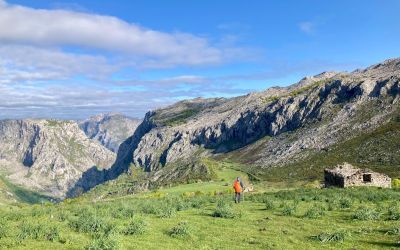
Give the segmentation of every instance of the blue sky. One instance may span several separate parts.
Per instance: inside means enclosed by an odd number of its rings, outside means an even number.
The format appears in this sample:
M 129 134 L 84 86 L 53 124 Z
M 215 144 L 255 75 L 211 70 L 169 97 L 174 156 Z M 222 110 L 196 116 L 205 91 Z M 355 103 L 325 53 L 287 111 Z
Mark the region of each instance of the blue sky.
M 97 113 L 114 111 L 141 118 L 146 111 L 167 105 L 183 98 L 224 96 L 229 97 L 262 90 L 272 86 L 285 86 L 295 82 L 308 75 L 314 75 L 324 71 L 352 70 L 399 56 L 400 20 L 400 1 L 242 1 L 227 0 L 179 1 L 94 1 L 4 1 L 0 0 L 0 118 L 20 118 L 35 117 L 81 119 Z

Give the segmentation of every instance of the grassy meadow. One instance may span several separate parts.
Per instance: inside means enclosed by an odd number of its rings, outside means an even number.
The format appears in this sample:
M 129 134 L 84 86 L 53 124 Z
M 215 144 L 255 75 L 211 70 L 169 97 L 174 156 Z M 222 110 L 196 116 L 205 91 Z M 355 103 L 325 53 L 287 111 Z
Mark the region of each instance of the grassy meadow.
M 288 189 L 270 188 L 264 183 L 255 184 L 255 192 L 245 194 L 243 202 L 239 204 L 234 204 L 231 189 L 231 182 L 235 176 L 240 175 L 248 182 L 244 174 L 229 168 L 221 168 L 218 172 L 219 180 L 208 182 L 190 183 L 140 194 L 130 195 L 108 196 L 102 199 L 95 198 L 102 186 L 85 195 L 54 204 L 50 202 L 32 205 L 21 202 L 0 206 L 0 249 L 23 249 L 383 249 L 393 249 L 399 246 L 400 236 L 400 189 L 363 188 L 341 189 L 325 189 L 301 187 Z

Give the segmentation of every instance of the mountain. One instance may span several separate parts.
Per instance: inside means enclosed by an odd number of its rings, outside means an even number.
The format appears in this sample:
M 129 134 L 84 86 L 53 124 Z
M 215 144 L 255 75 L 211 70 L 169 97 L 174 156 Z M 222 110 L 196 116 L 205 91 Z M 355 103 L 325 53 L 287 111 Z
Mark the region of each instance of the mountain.
M 79 122 L 79 126 L 85 133 L 89 138 L 99 141 L 102 145 L 114 152 L 117 152 L 120 144 L 133 134 L 137 127 L 141 122 L 141 120 L 128 117 L 118 113 L 109 113 L 107 114 L 101 114 L 93 116 L 86 120 Z
M 361 70 L 350 72 L 325 72 L 315 76 L 304 78 L 297 83 L 287 87 L 273 87 L 263 91 L 233 98 L 199 98 L 181 101 L 167 107 L 148 112 L 141 123 L 132 121 L 120 115 L 99 115 L 79 124 L 71 121 L 37 120 L 9 120 L 0 122 L 0 166 L 12 182 L 56 197 L 75 196 L 97 185 L 118 178 L 125 172 L 126 182 L 115 186 L 129 192 L 133 190 L 144 190 L 172 183 L 215 179 L 215 163 L 225 163 L 234 164 L 254 180 L 283 181 L 310 181 L 322 179 L 323 168 L 347 161 L 356 166 L 372 168 L 386 173 L 393 177 L 399 177 L 400 157 L 400 59 L 392 59 Z M 118 146 L 117 155 L 85 135 L 83 130 L 92 138 L 115 150 Z
M 249 172 L 262 176 L 271 171 L 283 171 L 286 175 L 281 178 L 289 178 L 292 173 L 284 170 L 289 169 L 296 175 L 296 164 L 302 165 L 302 169 L 308 173 L 303 176 L 316 178 L 320 177 L 318 170 L 335 161 L 340 163 L 346 157 L 359 164 L 376 167 L 393 174 L 400 165 L 399 152 L 400 145 L 399 128 L 400 114 L 399 107 L 400 89 L 399 85 L 400 71 L 400 59 L 391 59 L 364 69 L 348 73 L 327 72 L 311 77 L 307 77 L 295 84 L 288 87 L 274 87 L 265 91 L 228 99 L 222 98 L 204 99 L 200 98 L 178 102 L 170 106 L 147 113 L 142 123 L 131 137 L 121 145 L 114 168 L 127 170 L 130 164 L 147 171 L 152 182 L 172 181 L 194 173 L 198 177 L 213 172 L 201 163 L 201 159 L 212 157 L 218 159 L 234 161 L 244 165 Z M 350 155 L 345 157 L 346 149 L 335 160 L 323 161 L 317 158 L 331 152 L 339 152 L 344 147 L 349 147 L 347 152 L 360 152 L 383 155 L 357 157 Z M 391 142 L 375 142 L 389 147 L 377 151 L 373 134 L 380 130 L 392 132 L 381 136 Z M 370 139 L 366 145 L 362 140 L 363 136 Z M 312 157 L 320 162 L 318 166 L 311 161 Z
M 105 148 L 97 142 L 88 138 L 78 126 L 77 122 L 69 121 L 45 120 L 1 120 L 0 125 L 0 173 L 7 176 L 7 180 L 15 184 L 55 197 L 64 197 L 67 192 L 81 177 L 83 173 L 92 168 L 106 168 L 112 165 L 115 159 L 115 154 Z

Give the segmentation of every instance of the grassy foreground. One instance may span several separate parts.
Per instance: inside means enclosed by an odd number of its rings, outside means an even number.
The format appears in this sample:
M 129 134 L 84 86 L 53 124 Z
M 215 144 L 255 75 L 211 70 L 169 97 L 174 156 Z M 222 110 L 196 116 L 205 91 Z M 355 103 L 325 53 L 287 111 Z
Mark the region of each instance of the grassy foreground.
M 400 238 L 400 190 L 394 189 L 363 188 L 345 189 L 307 189 L 303 188 L 254 194 L 246 194 L 242 204 L 233 204 L 232 194 L 213 195 L 199 192 L 177 192 L 176 188 L 163 190 L 164 195 L 154 192 L 143 195 L 126 196 L 95 202 L 83 199 L 67 200 L 58 204 L 24 205 L 4 206 L 0 208 L 0 248 L 23 249 L 323 249 L 388 249 L 398 247 Z

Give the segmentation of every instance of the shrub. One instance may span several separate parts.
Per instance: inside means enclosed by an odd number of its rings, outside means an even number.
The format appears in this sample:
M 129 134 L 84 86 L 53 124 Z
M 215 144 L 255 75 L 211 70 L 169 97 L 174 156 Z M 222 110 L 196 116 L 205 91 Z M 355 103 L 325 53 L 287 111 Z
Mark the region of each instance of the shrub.
M 333 242 L 343 242 L 349 235 L 349 233 L 345 231 L 336 231 L 338 232 L 329 233 L 325 232 L 315 236 L 310 237 L 322 243 Z
M 187 222 L 185 221 L 181 221 L 183 222 L 180 222 L 175 226 L 170 229 L 169 234 L 172 237 L 185 237 L 190 235 L 190 229 Z
M 193 205 L 189 202 L 182 201 L 176 204 L 176 210 L 179 211 L 183 211 L 188 209 Z
M 59 211 L 56 218 L 58 219 L 58 221 L 62 222 L 67 220 L 69 216 L 69 212 L 65 211 L 66 210 L 62 210 L 60 211 Z
M 141 211 L 146 214 L 155 214 L 155 215 L 160 213 L 160 207 L 157 202 L 150 201 L 142 204 Z
M 32 217 L 38 217 L 48 214 L 48 211 L 42 207 L 40 207 L 36 205 L 31 209 L 30 213 Z
M 6 220 L 1 220 L 0 218 L 0 239 L 6 237 L 8 233 L 9 228 L 7 224 Z
M 40 223 L 23 222 L 20 226 L 19 225 L 20 231 L 18 235 L 18 239 L 22 240 L 27 239 L 41 239 L 45 240 L 52 241 L 58 240 L 60 236 L 59 229 L 57 226 L 51 225 L 47 225 Z
M 360 208 L 352 215 L 353 219 L 362 220 L 377 220 L 380 218 L 381 214 L 375 210 L 371 208 L 363 207 L 361 208 Z
M 236 216 L 236 215 L 231 205 L 230 205 L 223 200 L 219 200 L 221 201 L 218 201 L 216 208 L 212 216 L 214 217 L 227 218 L 235 218 Z
M 343 209 L 350 208 L 352 207 L 352 200 L 348 198 L 343 198 L 339 200 L 340 209 L 341 208 Z
M 392 182 L 392 186 L 393 188 L 397 188 L 400 187 L 400 179 L 393 179 Z
M 11 211 L 13 212 L 8 212 L 5 217 L 6 219 L 14 221 L 19 221 L 24 220 L 22 219 L 26 216 L 24 214 L 18 211 Z
M 195 197 L 200 196 L 204 196 L 206 193 L 202 191 L 198 190 L 199 191 L 195 191 Z
M 198 197 L 193 199 L 192 198 L 191 205 L 194 208 L 202 208 L 207 202 L 205 198 L 203 197 Z
M 120 249 L 118 240 L 117 240 L 113 237 L 108 236 L 105 236 L 101 237 L 93 239 L 91 243 L 84 248 L 87 250 L 107 250 Z
M 161 218 L 171 218 L 175 216 L 176 214 L 176 209 L 174 207 L 170 206 L 167 206 L 159 210 L 158 215 Z
M 318 218 L 324 215 L 325 215 L 325 208 L 321 206 L 313 206 L 307 210 L 304 215 L 304 217 L 312 219 Z
M 385 234 L 392 235 L 400 235 L 400 227 L 396 227 L 392 228 L 388 230 L 387 230 Z
M 131 208 L 123 207 L 117 207 L 114 211 L 113 209 L 112 214 L 113 218 L 122 219 L 126 219 L 133 218 L 133 217 L 135 214 L 134 210 Z
M 337 209 L 340 205 L 339 206 L 339 201 L 337 200 L 331 200 L 333 201 L 328 200 L 328 206 L 327 210 L 329 211 L 333 211 Z
M 181 199 L 179 198 L 174 201 L 173 201 L 175 205 L 177 211 L 183 211 L 189 209 L 191 206 L 191 202 L 187 199 Z
M 123 234 L 128 235 L 139 235 L 143 234 L 146 230 L 147 224 L 142 218 L 135 218 L 131 220 L 127 226 L 123 231 Z
M 388 209 L 388 219 L 391 220 L 400 220 L 400 209 L 398 205 L 396 204 L 392 204 Z
M 291 204 L 293 205 L 285 204 L 283 207 L 282 214 L 286 216 L 290 216 L 294 214 L 296 212 L 297 208 L 297 204 Z
M 108 223 L 104 220 L 94 215 L 88 214 L 83 214 L 76 219 L 69 222 L 69 226 L 74 230 L 78 232 L 89 233 L 100 233 L 109 234 L 113 231 L 114 227 L 112 224 Z
M 273 210 L 275 208 L 275 204 L 272 200 L 268 199 L 265 201 L 265 209 L 268 210 Z
M 183 192 L 181 196 L 185 198 L 192 197 L 196 196 L 195 195 L 195 193 L 193 192 Z

